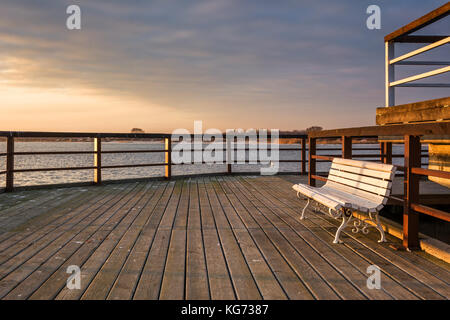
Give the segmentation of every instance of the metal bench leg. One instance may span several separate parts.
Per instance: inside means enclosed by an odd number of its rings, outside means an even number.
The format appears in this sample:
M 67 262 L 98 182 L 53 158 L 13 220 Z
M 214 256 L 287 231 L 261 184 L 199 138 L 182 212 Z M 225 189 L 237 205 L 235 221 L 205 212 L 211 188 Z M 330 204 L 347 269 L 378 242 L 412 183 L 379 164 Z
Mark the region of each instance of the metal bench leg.
M 381 239 L 377 241 L 380 243 L 385 242 L 387 242 L 384 231 L 380 223 L 379 216 L 379 212 L 375 213 L 375 219 L 376 227 L 379 231 L 381 236 Z M 372 220 L 373 222 L 373 217 Z
M 310 203 L 310 199 L 309 197 L 306 205 L 303 209 L 300 217 L 300 220 L 304 220 L 305 218 L 305 214 L 306 210 Z
M 342 211 L 343 209 L 342 219 L 343 219 L 341 224 L 338 229 L 335 235 L 335 239 L 334 239 L 333 243 L 337 244 L 339 243 L 343 243 L 342 239 L 341 241 L 340 238 L 340 234 L 342 230 L 346 227 L 351 220 L 352 218 L 352 213 L 350 209 L 344 209 L 343 207 Z

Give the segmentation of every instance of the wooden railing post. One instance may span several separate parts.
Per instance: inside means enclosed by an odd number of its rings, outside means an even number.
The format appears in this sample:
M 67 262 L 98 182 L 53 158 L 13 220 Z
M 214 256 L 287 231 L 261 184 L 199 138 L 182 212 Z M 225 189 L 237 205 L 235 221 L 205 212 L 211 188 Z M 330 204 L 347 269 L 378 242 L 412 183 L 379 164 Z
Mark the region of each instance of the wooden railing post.
M 7 139 L 7 145 L 6 166 L 6 186 L 5 191 L 8 192 L 12 192 L 14 189 L 14 137 L 12 136 L 8 136 Z
M 309 147 L 308 156 L 309 163 L 308 178 L 308 182 L 310 186 L 316 186 L 316 182 L 313 176 L 316 175 L 316 159 L 311 156 L 316 155 L 316 138 L 313 138 L 309 137 L 309 141 L 308 143 Z
M 380 153 L 385 156 L 381 156 L 380 158 L 381 162 L 387 164 L 392 164 L 392 142 L 381 142 L 380 145 Z
M 165 142 L 165 178 L 167 179 L 171 179 L 171 173 L 172 161 L 171 157 L 172 149 L 171 140 L 171 136 L 164 138 Z
M 102 155 L 102 150 L 101 146 L 102 144 L 101 139 L 100 137 L 96 137 L 95 139 L 94 137 L 94 167 L 95 165 L 94 174 L 94 184 L 99 185 L 102 183 L 102 163 L 101 159 Z
M 349 159 L 353 158 L 352 157 L 352 138 L 347 136 L 342 136 L 342 158 Z
M 231 141 L 229 141 L 225 134 L 225 143 L 227 155 L 227 174 L 231 174 L 232 172 L 232 152 L 234 155 L 234 147 L 232 151 L 231 148 Z
M 404 160 L 405 174 L 404 179 L 405 193 L 403 219 L 403 247 L 410 249 L 415 249 L 419 248 L 419 218 L 418 213 L 411 208 L 411 203 L 419 203 L 419 176 L 412 174 L 411 169 L 414 167 L 420 167 L 421 148 L 420 137 L 418 136 L 405 135 L 404 140 Z
M 304 137 L 302 138 L 301 139 L 301 143 L 302 147 L 301 152 L 301 173 L 303 176 L 306 172 L 306 138 Z

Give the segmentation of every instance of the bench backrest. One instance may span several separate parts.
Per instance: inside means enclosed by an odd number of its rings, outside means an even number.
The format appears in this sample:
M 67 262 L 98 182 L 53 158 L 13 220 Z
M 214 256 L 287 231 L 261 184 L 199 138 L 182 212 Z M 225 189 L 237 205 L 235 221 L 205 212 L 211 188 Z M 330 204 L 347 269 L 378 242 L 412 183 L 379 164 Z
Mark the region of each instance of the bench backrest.
M 393 180 L 396 170 L 395 166 L 387 164 L 381 164 L 372 162 L 346 159 L 340 158 L 334 158 L 332 164 L 328 177 L 328 180 L 326 185 L 367 199 L 379 203 L 386 204 L 387 198 L 390 194 Z

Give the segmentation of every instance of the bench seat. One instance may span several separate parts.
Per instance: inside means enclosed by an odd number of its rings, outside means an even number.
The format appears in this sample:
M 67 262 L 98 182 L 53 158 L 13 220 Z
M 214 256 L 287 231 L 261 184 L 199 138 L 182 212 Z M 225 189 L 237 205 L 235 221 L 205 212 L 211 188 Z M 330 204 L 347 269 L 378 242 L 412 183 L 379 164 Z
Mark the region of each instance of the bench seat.
M 366 232 L 368 225 L 365 220 L 372 220 L 381 234 L 381 241 L 385 241 L 385 237 L 384 232 L 379 222 L 378 212 L 383 208 L 386 203 L 392 187 L 392 181 L 394 177 L 396 168 L 392 165 L 363 161 L 338 158 L 334 158 L 331 167 L 327 180 L 324 186 L 320 187 L 314 187 L 304 184 L 297 184 L 293 186 L 298 196 L 302 195 L 308 199 L 308 203 L 303 210 L 300 219 L 304 219 L 306 210 L 311 199 L 325 206 L 329 209 L 329 214 L 335 218 L 343 217 L 343 221 L 336 234 L 334 243 L 340 243 L 339 235 L 342 229 L 349 223 L 352 218 L 352 213 L 357 212 L 369 214 L 369 218 L 364 220 L 355 221 L 353 230 Z
M 329 186 L 325 186 L 318 188 L 306 185 L 298 184 L 293 186 L 293 189 L 328 207 L 337 211 L 343 207 L 360 211 L 364 213 L 377 212 L 382 209 L 383 205 L 359 196 L 350 194 L 335 188 Z

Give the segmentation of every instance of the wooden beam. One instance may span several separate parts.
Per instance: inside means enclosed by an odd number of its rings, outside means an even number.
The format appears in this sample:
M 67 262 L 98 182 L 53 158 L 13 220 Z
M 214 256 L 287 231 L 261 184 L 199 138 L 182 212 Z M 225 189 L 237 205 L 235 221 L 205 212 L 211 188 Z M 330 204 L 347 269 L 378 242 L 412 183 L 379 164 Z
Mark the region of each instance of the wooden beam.
M 419 136 L 405 135 L 404 153 L 405 179 L 404 192 L 405 196 L 403 218 L 403 247 L 410 249 L 419 249 L 419 217 L 417 212 L 412 208 L 412 204 L 419 204 L 419 177 L 412 173 L 412 167 L 420 167 L 421 157 L 421 149 L 420 138 Z
M 167 179 L 171 179 L 171 169 L 172 165 L 171 154 L 172 150 L 171 141 L 171 137 L 167 137 L 164 139 L 165 143 L 165 178 Z
M 97 137 L 102 138 L 113 138 L 134 139 L 132 138 L 141 139 L 159 139 L 166 138 L 172 135 L 165 133 L 143 133 L 139 134 L 129 133 L 103 133 L 81 132 L 49 132 L 15 131 L 0 131 L 0 137 L 7 137 L 9 136 L 23 138 L 93 138 Z M 307 134 L 296 134 L 280 134 L 278 138 L 298 138 L 307 137 Z M 223 137 L 227 136 L 224 132 Z M 191 135 L 192 138 L 195 135 Z
M 421 168 L 413 168 L 412 171 L 413 174 L 423 175 L 426 176 L 439 177 L 445 179 L 450 179 L 450 172 L 448 171 L 444 171 L 436 170 Z
M 123 138 L 134 139 L 132 138 L 141 139 L 160 139 L 169 136 L 169 134 L 163 133 L 143 133 L 139 134 L 125 133 L 106 133 L 66 132 L 42 132 L 20 131 L 0 131 L 0 136 L 6 137 L 10 136 L 22 138 L 97 138 L 95 137 L 104 138 Z
M 8 136 L 7 138 L 7 142 L 6 163 L 6 186 L 5 191 L 8 192 L 12 192 L 14 189 L 14 137 L 12 136 Z
M 381 107 L 376 109 L 376 125 L 385 125 L 393 123 L 403 123 L 416 122 L 435 121 L 441 119 L 450 119 L 450 96 L 445 98 L 437 99 L 401 105 L 389 107 L 390 108 Z
M 306 173 L 306 138 L 304 137 L 302 138 L 301 139 L 302 148 L 301 151 L 301 173 L 302 175 Z
M 442 6 L 438 8 L 415 20 L 408 24 L 385 36 L 385 41 L 394 41 L 399 37 L 407 35 L 420 29 L 434 22 L 447 16 L 450 12 L 450 2 L 448 2 Z
M 450 130 L 450 122 L 434 122 L 430 123 L 410 124 L 390 125 L 378 126 L 360 127 L 339 129 L 318 131 L 309 133 L 311 138 L 338 138 L 342 136 L 365 137 L 392 136 L 399 136 L 407 134 L 416 135 L 447 135 Z
M 317 154 L 316 153 L 316 139 L 314 138 L 309 137 L 309 141 L 308 146 L 309 144 L 309 150 L 308 154 L 309 160 L 308 165 L 309 163 L 308 178 L 308 182 L 310 186 L 316 186 L 316 182 L 314 178 L 316 174 L 316 159 L 312 156 Z
M 418 212 L 431 216 L 444 221 L 450 222 L 450 214 L 444 211 L 433 208 L 426 206 L 418 204 L 412 204 L 412 209 L 413 209 Z
M 352 138 L 349 136 L 342 136 L 342 158 L 348 159 L 352 159 Z
M 318 180 L 321 181 L 326 182 L 328 181 L 327 177 L 322 176 L 318 175 L 312 175 L 312 177 L 314 180 Z
M 392 164 L 392 142 L 381 142 L 380 145 L 380 159 L 383 163 L 388 164 Z
M 381 142 L 379 143 L 380 147 L 380 160 L 382 163 L 386 163 L 385 162 L 386 157 L 382 156 L 382 153 L 383 155 L 385 148 L 386 150 L 385 144 L 386 146 L 386 142 Z
M 99 185 L 103 184 L 102 183 L 102 160 L 101 162 L 102 156 L 102 145 L 101 138 L 96 137 L 98 138 L 94 138 L 94 167 L 95 165 L 94 173 L 94 184 Z
M 402 36 L 398 38 L 395 39 L 395 43 L 431 43 L 439 41 L 449 36 L 447 35 L 443 36 L 431 35 L 409 35 L 405 36 Z
M 324 160 L 324 162 L 333 161 L 334 158 L 336 158 L 336 156 L 332 156 L 320 155 L 314 154 L 316 155 L 311 155 L 312 158 L 317 160 L 321 159 L 319 160 Z

